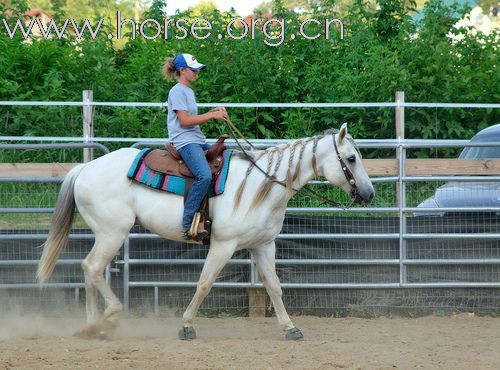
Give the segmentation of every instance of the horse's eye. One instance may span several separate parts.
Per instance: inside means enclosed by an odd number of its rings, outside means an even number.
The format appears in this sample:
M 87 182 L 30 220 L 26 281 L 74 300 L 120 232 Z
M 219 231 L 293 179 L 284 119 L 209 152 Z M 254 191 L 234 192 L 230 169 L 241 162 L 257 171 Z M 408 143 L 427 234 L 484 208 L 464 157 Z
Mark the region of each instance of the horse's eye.
M 356 157 L 354 154 L 352 155 L 347 158 L 348 162 L 353 163 L 356 161 Z

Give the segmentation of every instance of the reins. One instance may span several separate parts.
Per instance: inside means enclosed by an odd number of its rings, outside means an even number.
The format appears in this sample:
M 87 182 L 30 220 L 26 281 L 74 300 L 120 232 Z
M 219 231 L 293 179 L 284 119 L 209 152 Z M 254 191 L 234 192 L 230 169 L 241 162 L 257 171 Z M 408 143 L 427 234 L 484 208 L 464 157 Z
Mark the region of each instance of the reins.
M 339 153 L 335 140 L 335 134 L 332 134 L 333 142 L 335 150 L 345 176 L 352 188 L 350 195 L 351 195 L 351 202 L 346 206 L 338 202 L 332 200 L 308 188 L 297 189 L 286 183 L 278 179 L 273 175 L 271 175 L 264 170 L 255 162 L 250 154 L 243 148 L 238 139 L 237 135 L 247 143 L 251 148 L 255 150 L 255 148 L 228 118 L 224 121 L 227 123 L 231 136 L 235 141 L 239 148 L 254 167 L 264 174 L 267 179 L 297 193 L 306 194 L 311 196 L 322 202 L 335 207 L 344 209 L 345 210 L 351 208 L 355 201 L 355 198 L 357 194 L 357 189 L 355 180 L 352 173 L 346 165 Z M 316 145 L 314 145 L 313 152 L 313 158 L 315 155 Z M 316 168 L 314 168 L 314 172 L 316 175 Z

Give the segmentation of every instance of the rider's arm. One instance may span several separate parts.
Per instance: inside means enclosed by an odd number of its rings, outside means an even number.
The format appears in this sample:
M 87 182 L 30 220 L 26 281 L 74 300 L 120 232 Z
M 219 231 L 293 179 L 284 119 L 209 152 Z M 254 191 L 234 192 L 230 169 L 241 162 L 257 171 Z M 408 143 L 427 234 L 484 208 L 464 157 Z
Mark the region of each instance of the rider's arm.
M 215 118 L 213 112 L 211 111 L 203 114 L 197 115 L 189 115 L 187 111 L 181 110 L 177 110 L 176 113 L 182 126 L 194 126 L 203 124 L 209 121 L 210 120 Z
M 212 119 L 218 119 L 222 120 L 227 119 L 227 111 L 222 107 L 217 107 L 206 113 L 198 115 L 189 115 L 186 110 L 176 110 L 176 113 L 182 126 L 194 126 L 203 124 L 207 122 Z

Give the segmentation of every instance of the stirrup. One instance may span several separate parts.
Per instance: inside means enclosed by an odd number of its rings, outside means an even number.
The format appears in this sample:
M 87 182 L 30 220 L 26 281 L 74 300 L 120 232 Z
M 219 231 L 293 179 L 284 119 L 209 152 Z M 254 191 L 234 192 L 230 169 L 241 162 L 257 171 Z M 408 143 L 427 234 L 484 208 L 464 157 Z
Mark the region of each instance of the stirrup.
M 198 230 L 196 234 L 192 234 L 190 230 L 187 230 L 183 232 L 183 239 L 186 240 L 201 241 L 208 236 L 208 232 L 205 230 Z
M 184 231 L 183 238 L 186 240 L 202 241 L 204 239 L 209 235 L 208 231 L 203 228 L 203 223 L 199 221 L 201 221 L 201 214 L 200 212 L 196 212 L 193 218 L 192 224 L 190 229 Z

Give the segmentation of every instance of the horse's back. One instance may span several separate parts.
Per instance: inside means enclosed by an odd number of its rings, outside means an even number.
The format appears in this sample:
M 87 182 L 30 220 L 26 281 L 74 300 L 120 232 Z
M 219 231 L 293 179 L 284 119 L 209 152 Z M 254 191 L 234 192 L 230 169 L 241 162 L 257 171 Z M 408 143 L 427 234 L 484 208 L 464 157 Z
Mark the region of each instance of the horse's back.
M 134 148 L 123 148 L 115 151 L 111 152 L 92 161 L 87 164 L 82 172 L 80 176 L 85 176 L 85 173 L 89 173 L 92 177 L 97 173 L 101 174 L 104 172 L 108 173 L 110 172 L 114 173 L 123 172 L 123 170 L 128 171 L 128 169 L 139 152 L 139 150 Z
M 108 193 L 123 189 L 124 184 L 128 181 L 127 172 L 139 150 L 132 148 L 123 148 L 100 157 L 86 164 L 75 183 L 75 192 L 85 190 L 93 192 L 98 191 Z M 118 186 L 120 189 L 115 188 Z

